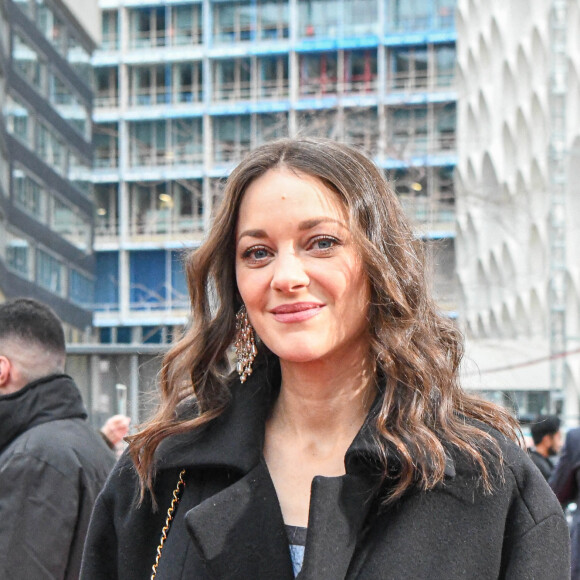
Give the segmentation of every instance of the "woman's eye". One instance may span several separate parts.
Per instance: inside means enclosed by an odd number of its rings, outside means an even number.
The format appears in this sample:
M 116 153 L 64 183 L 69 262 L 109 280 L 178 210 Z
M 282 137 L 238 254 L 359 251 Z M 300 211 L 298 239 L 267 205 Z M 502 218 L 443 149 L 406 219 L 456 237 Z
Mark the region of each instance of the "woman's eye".
M 322 237 L 314 240 L 313 245 L 314 249 L 321 250 L 329 250 L 333 248 L 339 242 L 335 238 L 329 237 Z
M 252 261 L 260 261 L 265 259 L 269 257 L 269 252 L 266 248 L 260 247 L 251 247 L 243 252 L 243 258 Z
M 252 252 L 252 257 L 255 259 L 263 259 L 267 257 L 268 257 L 268 253 L 265 249 L 261 248 L 257 249 Z

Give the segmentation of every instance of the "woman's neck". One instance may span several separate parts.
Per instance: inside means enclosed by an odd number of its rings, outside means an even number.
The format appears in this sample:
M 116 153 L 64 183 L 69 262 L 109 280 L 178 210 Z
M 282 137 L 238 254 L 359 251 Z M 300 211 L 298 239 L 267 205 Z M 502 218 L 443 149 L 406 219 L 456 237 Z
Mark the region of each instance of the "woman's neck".
M 281 390 L 270 417 L 269 426 L 284 432 L 298 442 L 302 441 L 308 445 L 308 440 L 322 444 L 326 441 L 333 441 L 352 440 L 364 422 L 376 393 L 374 370 L 369 364 L 362 361 L 356 365 L 349 366 L 320 362 L 309 364 L 294 364 L 281 361 L 282 377 Z

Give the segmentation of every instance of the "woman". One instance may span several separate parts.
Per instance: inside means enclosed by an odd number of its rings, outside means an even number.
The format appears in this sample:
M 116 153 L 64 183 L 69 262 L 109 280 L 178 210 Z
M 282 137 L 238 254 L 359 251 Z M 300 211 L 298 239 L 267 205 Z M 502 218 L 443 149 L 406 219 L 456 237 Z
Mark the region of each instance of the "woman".
M 130 442 L 130 455 L 120 460 L 95 508 L 85 552 L 83 578 L 232 579 L 343 579 L 565 578 L 569 572 L 567 527 L 561 510 L 545 481 L 516 443 L 515 423 L 504 410 L 464 394 L 457 382 L 462 343 L 452 323 L 439 314 L 427 291 L 420 243 L 409 228 L 396 197 L 377 168 L 357 150 L 329 141 L 305 139 L 272 142 L 251 153 L 229 177 L 222 206 L 204 245 L 187 259 L 187 273 L 192 303 L 192 323 L 184 337 L 166 356 L 161 376 L 162 404 L 153 419 Z M 237 372 L 229 374 L 229 348 L 235 343 Z

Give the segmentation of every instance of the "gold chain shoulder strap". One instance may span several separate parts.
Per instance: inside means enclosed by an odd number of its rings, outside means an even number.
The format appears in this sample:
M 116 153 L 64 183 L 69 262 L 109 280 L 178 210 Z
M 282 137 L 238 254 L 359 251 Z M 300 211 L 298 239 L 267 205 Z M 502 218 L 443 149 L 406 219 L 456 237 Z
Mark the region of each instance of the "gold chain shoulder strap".
M 176 487 L 173 492 L 170 507 L 168 508 L 166 520 L 162 530 L 160 542 L 157 548 L 155 562 L 152 567 L 152 574 L 149 580 L 155 580 L 160 559 L 162 552 L 175 511 L 180 500 L 181 494 L 185 484 L 185 483 L 183 478 L 186 472 L 184 468 L 180 473 Z

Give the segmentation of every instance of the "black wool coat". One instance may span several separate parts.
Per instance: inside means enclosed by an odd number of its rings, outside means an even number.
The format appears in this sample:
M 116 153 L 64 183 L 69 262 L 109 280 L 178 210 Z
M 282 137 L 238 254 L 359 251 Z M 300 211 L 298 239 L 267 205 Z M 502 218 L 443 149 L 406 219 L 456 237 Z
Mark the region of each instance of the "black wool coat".
M 115 462 L 115 457 L 89 425 L 79 390 L 68 375 L 51 375 L 33 382 L 17 392 L 0 396 L 0 580 L 76 580 L 79 576 L 83 546 L 94 502 Z
M 374 474 L 377 458 L 371 444 L 373 421 L 367 420 L 345 455 L 346 474 L 339 477 L 315 477 L 312 484 L 308 534 L 301 580 L 397 580 L 512 579 L 563 580 L 569 577 L 569 534 L 562 510 L 546 482 L 522 449 L 498 436 L 506 460 L 504 482 L 498 481 L 494 493 L 485 495 L 471 465 L 459 457 L 449 458 L 445 481 L 430 492 L 414 490 L 387 508 L 378 509 L 387 484 L 378 490 Z M 265 420 L 270 409 L 272 388 L 263 372 L 255 371 L 245 384 L 232 386 L 232 400 L 226 411 L 201 432 L 166 438 L 158 450 L 155 490 L 160 509 L 154 512 L 148 499 L 137 508 L 135 501 L 137 480 L 131 461 L 125 456 L 118 464 L 96 504 L 84 553 L 81 580 L 125 580 L 149 578 L 164 521 L 180 471 L 184 468 L 186 485 L 160 559 L 157 580 L 291 580 L 293 575 L 287 538 L 277 496 L 262 454 Z

